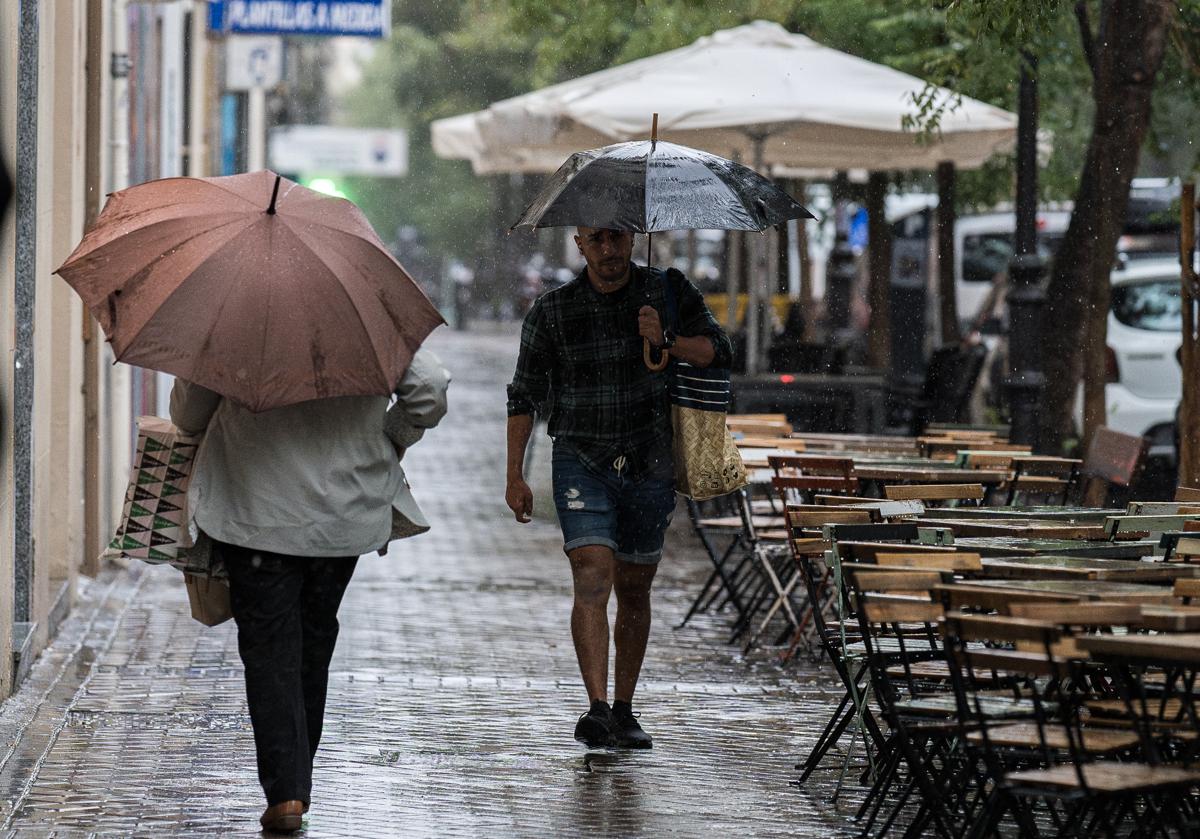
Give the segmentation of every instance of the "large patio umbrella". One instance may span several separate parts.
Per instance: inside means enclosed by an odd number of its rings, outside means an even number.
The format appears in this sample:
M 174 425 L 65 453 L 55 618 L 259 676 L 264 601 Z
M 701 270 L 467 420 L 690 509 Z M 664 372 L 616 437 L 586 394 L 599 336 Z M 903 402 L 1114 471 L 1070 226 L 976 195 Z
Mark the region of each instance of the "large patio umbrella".
M 146 183 L 112 194 L 98 220 L 57 273 L 73 287 L 102 326 L 118 360 L 175 375 L 204 386 L 257 411 L 328 397 L 389 394 L 397 385 L 425 337 L 444 320 L 383 244 L 360 211 L 348 200 L 327 196 L 265 171 L 215 178 L 170 178 Z
M 826 170 L 865 168 L 876 170 L 928 169 L 948 160 L 960 168 L 976 168 L 997 152 L 1010 150 L 1015 142 L 1016 116 L 968 97 L 944 115 L 935 137 L 921 137 L 906 127 L 906 120 L 915 110 L 911 97 L 926 87 L 921 79 L 822 45 L 774 23 L 759 21 L 701 38 L 690 45 L 495 103 L 483 111 L 436 121 L 431 128 L 434 150 L 443 157 L 469 159 L 477 172 L 552 172 L 572 151 L 643 136 L 648 112 L 660 113 L 660 130 L 668 139 L 762 166 Z

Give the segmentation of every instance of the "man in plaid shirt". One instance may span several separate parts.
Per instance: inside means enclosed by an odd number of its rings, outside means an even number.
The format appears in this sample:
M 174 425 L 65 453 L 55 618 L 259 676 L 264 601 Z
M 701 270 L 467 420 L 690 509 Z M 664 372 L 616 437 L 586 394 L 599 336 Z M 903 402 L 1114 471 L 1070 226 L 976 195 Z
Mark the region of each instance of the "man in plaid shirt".
M 631 263 L 633 235 L 626 231 L 580 227 L 574 239 L 588 266 L 575 280 L 538 298 L 525 318 L 516 372 L 508 390 L 508 448 L 506 502 L 520 523 L 529 522 L 534 501 L 522 469 L 535 412 L 546 417 L 553 447 L 553 492 L 574 582 L 571 634 L 591 707 L 576 725 L 575 738 L 589 746 L 651 747 L 652 742 L 632 712 L 632 700 L 644 656 L 651 619 L 649 595 L 675 502 L 666 373 L 649 371 L 643 360 L 643 338 L 695 367 L 730 367 L 733 348 L 695 287 L 677 272 L 653 273 Z M 608 705 L 609 598 L 614 589 L 617 595 L 615 686 L 613 706 Z M 664 282 L 674 282 L 680 334 L 664 328 L 658 312 L 665 311 Z

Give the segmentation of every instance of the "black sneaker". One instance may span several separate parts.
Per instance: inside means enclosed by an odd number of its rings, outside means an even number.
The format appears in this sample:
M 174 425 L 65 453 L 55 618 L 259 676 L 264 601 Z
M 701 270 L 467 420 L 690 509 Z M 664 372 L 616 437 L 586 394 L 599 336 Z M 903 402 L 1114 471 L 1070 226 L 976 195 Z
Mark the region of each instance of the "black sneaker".
M 608 704 L 602 700 L 594 700 L 588 712 L 580 717 L 575 728 L 574 738 L 589 748 L 596 748 L 616 745 L 615 730 L 615 725 L 612 712 Z
M 623 748 L 647 749 L 652 748 L 652 738 L 643 730 L 638 721 L 638 714 L 633 713 L 630 704 L 622 702 L 615 702 L 612 711 L 615 729 L 616 745 Z

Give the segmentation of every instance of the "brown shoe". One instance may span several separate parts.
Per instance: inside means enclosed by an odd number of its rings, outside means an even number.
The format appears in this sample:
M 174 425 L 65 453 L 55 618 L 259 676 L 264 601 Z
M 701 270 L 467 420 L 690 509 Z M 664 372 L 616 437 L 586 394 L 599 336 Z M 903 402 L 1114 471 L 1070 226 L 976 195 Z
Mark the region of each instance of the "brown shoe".
M 265 832 L 290 833 L 300 830 L 302 823 L 302 817 L 305 807 L 304 802 L 297 800 L 291 800 L 276 804 L 267 808 L 259 820 Z

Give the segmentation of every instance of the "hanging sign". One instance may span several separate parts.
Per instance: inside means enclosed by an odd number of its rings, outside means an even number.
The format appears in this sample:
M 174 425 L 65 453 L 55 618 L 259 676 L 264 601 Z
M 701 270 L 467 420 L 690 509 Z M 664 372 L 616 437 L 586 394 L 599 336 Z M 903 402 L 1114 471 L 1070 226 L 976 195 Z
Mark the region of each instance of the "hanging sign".
M 273 170 L 289 174 L 356 175 L 399 177 L 407 174 L 408 156 L 407 133 L 401 129 L 367 129 L 312 125 L 293 125 L 272 127 L 269 138 L 269 163 Z
M 352 36 L 386 39 L 390 32 L 390 0 L 209 0 L 209 28 L 214 32 L 229 34 Z

